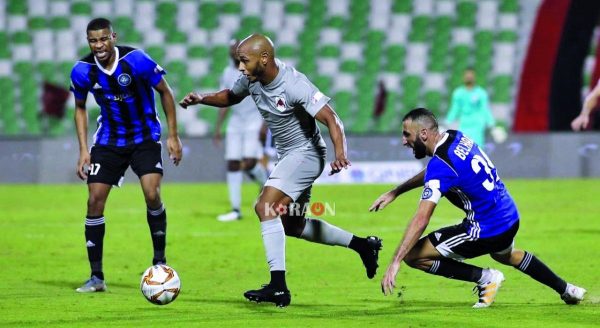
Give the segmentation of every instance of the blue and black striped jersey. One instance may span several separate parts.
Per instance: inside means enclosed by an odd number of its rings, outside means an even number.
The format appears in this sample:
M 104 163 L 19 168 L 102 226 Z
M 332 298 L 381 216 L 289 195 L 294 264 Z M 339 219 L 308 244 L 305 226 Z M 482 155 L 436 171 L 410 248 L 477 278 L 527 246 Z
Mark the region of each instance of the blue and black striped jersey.
M 466 217 L 463 223 L 471 239 L 486 238 L 503 233 L 514 225 L 519 219 L 517 207 L 498 174 L 495 166 L 479 146 L 461 132 L 454 130 L 448 130 L 436 147 L 433 157 L 427 165 L 425 177 L 425 185 L 421 199 L 437 203 L 443 195 L 455 206 L 465 211 Z
M 92 53 L 78 61 L 74 66 L 71 73 L 71 89 L 76 99 L 85 101 L 90 91 L 100 107 L 100 114 L 97 120 L 98 125 L 94 138 L 94 145 L 128 146 L 150 140 L 157 141 L 161 138 L 161 126 L 156 108 L 153 87 L 159 83 L 166 72 L 146 54 L 142 50 L 123 46 L 117 46 L 115 63 L 110 71 L 107 70 L 100 65 Z

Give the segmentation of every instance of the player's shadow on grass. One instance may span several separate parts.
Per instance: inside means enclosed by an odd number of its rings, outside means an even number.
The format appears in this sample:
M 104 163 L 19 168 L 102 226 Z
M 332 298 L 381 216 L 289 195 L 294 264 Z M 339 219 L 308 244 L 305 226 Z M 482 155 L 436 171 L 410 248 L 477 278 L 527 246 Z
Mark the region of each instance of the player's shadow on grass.
M 78 281 L 72 280 L 73 281 L 57 280 L 36 280 L 35 283 L 48 286 L 57 287 L 62 289 L 66 288 L 74 290 L 79 287 L 84 283 L 82 281 Z M 107 283 L 108 291 L 112 287 L 131 289 L 137 289 L 140 287 L 136 284 L 114 283 Z

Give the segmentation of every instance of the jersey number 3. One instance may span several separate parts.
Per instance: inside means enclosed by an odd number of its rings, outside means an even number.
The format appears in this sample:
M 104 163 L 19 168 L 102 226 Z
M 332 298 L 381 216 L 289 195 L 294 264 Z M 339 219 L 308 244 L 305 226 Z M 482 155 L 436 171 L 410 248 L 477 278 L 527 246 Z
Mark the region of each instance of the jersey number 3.
M 478 155 L 474 155 L 471 162 L 471 166 L 473 170 L 476 174 L 480 172 L 483 167 L 485 172 L 488 176 L 485 181 L 482 182 L 482 185 L 486 190 L 491 191 L 495 188 L 495 181 L 499 178 L 494 176 L 494 172 L 492 170 L 494 166 L 487 156 L 482 151 L 482 156 Z

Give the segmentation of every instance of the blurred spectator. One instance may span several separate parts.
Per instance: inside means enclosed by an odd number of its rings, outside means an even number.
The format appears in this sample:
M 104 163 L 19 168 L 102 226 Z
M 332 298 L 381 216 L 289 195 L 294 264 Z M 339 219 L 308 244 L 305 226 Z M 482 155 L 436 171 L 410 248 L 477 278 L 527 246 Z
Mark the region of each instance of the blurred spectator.
M 44 82 L 43 89 L 42 99 L 43 107 L 43 114 L 49 117 L 58 119 L 62 119 L 65 115 L 66 103 L 70 95 L 68 90 L 60 86 L 46 82 Z
M 386 107 L 387 95 L 387 90 L 383 81 L 379 81 L 377 94 L 375 98 L 375 100 L 373 112 L 373 117 L 378 120 L 385 111 Z
M 571 127 L 574 131 L 578 131 L 585 130 L 591 128 L 593 121 L 593 116 L 592 114 L 598 106 L 598 100 L 600 97 L 600 80 L 595 87 L 590 92 L 586 97 L 582 108 L 580 113 L 571 123 Z

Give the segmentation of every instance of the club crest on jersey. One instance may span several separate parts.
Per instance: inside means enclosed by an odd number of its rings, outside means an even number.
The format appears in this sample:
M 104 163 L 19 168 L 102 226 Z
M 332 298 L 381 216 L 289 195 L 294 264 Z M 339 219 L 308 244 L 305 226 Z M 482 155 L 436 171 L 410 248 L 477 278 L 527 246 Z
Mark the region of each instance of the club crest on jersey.
M 131 77 L 127 73 L 123 73 L 119 75 L 117 79 L 119 85 L 124 86 L 128 86 L 131 82 Z
M 279 96 L 275 98 L 275 102 L 276 108 L 278 111 L 282 112 L 286 110 L 286 101 L 284 97 L 283 96 Z
M 433 194 L 432 189 L 428 187 L 426 187 L 423 191 L 421 199 L 429 199 Z

